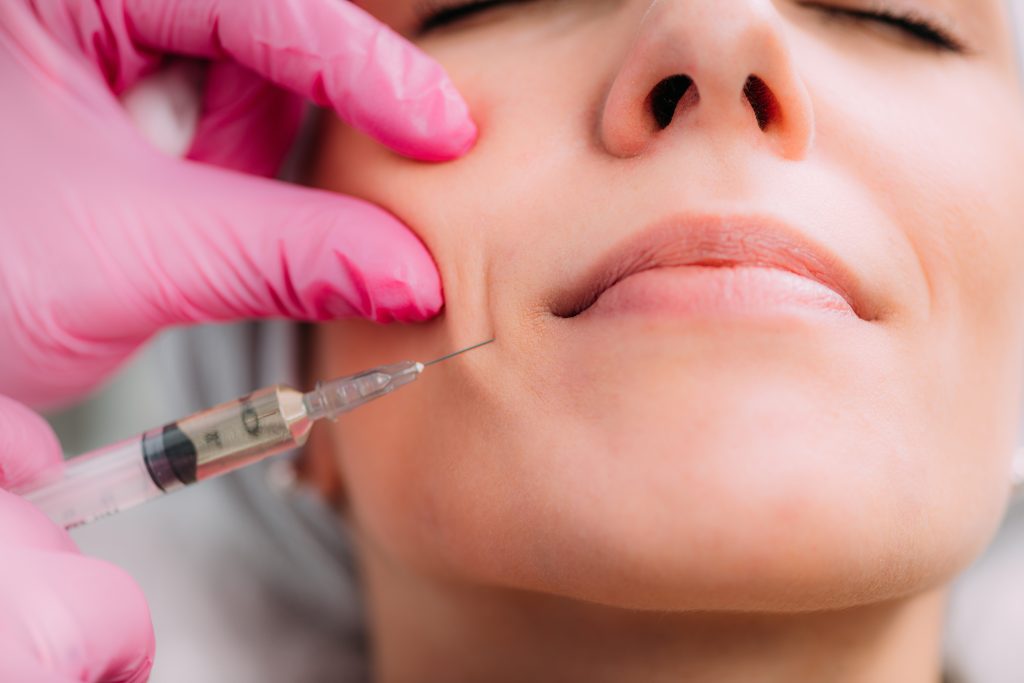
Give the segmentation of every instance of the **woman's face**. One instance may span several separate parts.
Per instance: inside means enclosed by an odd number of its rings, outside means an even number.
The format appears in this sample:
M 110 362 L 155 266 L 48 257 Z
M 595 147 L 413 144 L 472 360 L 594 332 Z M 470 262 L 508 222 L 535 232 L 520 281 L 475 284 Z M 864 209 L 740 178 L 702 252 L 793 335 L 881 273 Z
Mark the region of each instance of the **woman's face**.
M 945 581 L 982 547 L 1002 515 L 1017 424 L 1024 290 L 1020 257 L 1024 252 L 1024 119 L 1002 0 L 828 0 L 812 3 L 759 0 L 539 0 L 482 3 L 476 12 L 442 14 L 423 31 L 417 0 L 365 0 L 359 3 L 442 61 L 469 103 L 481 132 L 477 148 L 457 162 L 431 166 L 402 159 L 338 122 L 328 124 L 315 169 L 316 184 L 381 203 L 411 225 L 435 255 L 445 286 L 446 312 L 431 324 L 404 327 L 343 323 L 319 329 L 314 371 L 329 377 L 400 359 L 422 360 L 496 336 L 496 343 L 428 370 L 418 383 L 341 421 L 330 437 L 355 524 L 366 546 L 426 575 L 558 594 L 619 606 L 665 609 L 797 610 L 845 606 L 907 594 Z

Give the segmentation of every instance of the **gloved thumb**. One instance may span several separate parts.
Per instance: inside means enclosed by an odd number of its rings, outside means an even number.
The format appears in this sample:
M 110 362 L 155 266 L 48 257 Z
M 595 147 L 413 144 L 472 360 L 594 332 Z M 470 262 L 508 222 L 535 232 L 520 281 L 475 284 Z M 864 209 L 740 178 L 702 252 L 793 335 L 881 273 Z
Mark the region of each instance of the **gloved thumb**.
M 6 264 L 10 311 L 18 323 L 0 331 L 0 349 L 9 348 L 21 361 L 0 365 L 0 387 L 32 406 L 51 405 L 88 392 L 120 366 L 152 335 L 172 325 L 266 318 L 324 321 L 341 317 L 360 317 L 379 322 L 426 320 L 443 306 L 440 278 L 432 258 L 421 241 L 392 214 L 365 201 L 191 162 L 169 160 L 150 149 L 128 150 L 128 160 L 142 170 L 113 179 L 103 172 L 84 177 L 40 202 L 40 223 L 79 220 L 80 229 L 63 237 L 28 232 L 15 236 L 17 260 Z M 111 187 L 117 187 L 119 200 L 110 201 Z M 29 267 L 42 262 L 47 269 Z
M 437 314 L 442 304 L 441 284 L 434 262 L 422 242 L 392 214 L 365 201 L 196 164 L 175 163 L 166 171 L 171 177 L 154 182 L 151 177 L 124 192 L 136 202 L 151 202 L 157 206 L 119 217 L 126 222 L 104 244 L 113 246 L 129 284 L 96 292 L 95 305 L 79 304 L 82 313 L 77 323 L 86 338 L 107 335 L 112 339 L 144 338 L 168 325 L 255 318 L 284 318 L 313 321 L 355 316 L 375 321 L 421 321 Z M 187 187 L 187 194 L 173 206 L 164 206 L 167 194 L 154 188 Z M 143 215 L 157 219 L 154 225 L 133 225 L 133 219 Z M 142 240 L 123 237 L 142 229 L 148 231 Z

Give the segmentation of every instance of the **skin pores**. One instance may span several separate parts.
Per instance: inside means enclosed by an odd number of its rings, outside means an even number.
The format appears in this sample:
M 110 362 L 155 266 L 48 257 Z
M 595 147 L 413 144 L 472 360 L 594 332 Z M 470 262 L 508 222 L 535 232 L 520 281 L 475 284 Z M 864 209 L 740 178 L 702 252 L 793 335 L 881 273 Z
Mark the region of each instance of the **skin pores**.
M 608 605 L 663 610 L 801 611 L 861 605 L 924 591 L 946 582 L 984 546 L 1003 513 L 1017 425 L 1022 353 L 1024 119 L 1001 2 L 912 1 L 893 4 L 948 21 L 971 48 L 970 55 L 943 51 L 891 26 L 824 16 L 820 9 L 760 1 L 541 0 L 496 9 L 422 37 L 420 44 L 444 64 L 468 100 L 482 132 L 477 147 L 462 160 L 434 166 L 404 160 L 336 121 L 327 124 L 314 174 L 316 184 L 382 204 L 411 225 L 434 254 L 444 282 L 447 309 L 437 320 L 418 327 L 380 327 L 351 321 L 317 329 L 314 373 L 325 378 L 400 359 L 425 359 L 496 335 L 498 343 L 428 371 L 418 383 L 341 421 L 312 456 L 336 461 L 363 549 L 417 575 L 443 581 L 539 591 Z M 852 273 L 866 317 L 821 315 L 819 311 L 685 314 L 646 311 L 561 318 L 552 309 L 595 263 L 654 223 L 703 224 L 782 225 L 838 258 Z M 654 86 L 677 73 L 692 79 L 700 98 L 681 101 L 667 128 L 654 123 L 649 104 Z M 365 8 L 412 34 L 412 2 L 367 0 Z M 767 86 L 775 105 L 753 104 L 743 89 L 753 74 Z M 771 121 L 762 130 L 754 111 L 759 105 Z

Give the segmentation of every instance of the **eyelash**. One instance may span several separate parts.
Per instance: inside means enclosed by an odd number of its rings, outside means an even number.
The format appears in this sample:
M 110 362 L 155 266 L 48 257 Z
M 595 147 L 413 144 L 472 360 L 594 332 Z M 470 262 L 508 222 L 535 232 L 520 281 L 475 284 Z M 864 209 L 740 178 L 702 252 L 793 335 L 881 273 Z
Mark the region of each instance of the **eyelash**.
M 900 11 L 884 7 L 877 7 L 870 9 L 861 9 L 849 7 L 842 7 L 814 1 L 805 1 L 797 3 L 802 7 L 823 12 L 827 17 L 842 20 L 874 22 L 900 30 L 910 37 L 931 45 L 942 50 L 962 54 L 967 52 L 966 46 L 948 30 L 925 16 L 913 11 Z
M 901 30 L 909 36 L 944 50 L 961 54 L 966 52 L 965 46 L 947 30 L 937 25 L 927 18 L 914 12 L 903 12 L 886 8 L 862 9 L 841 7 L 821 2 L 805 1 L 796 3 L 801 6 L 822 12 L 832 18 L 857 21 L 871 21 Z M 467 3 L 456 0 L 430 0 L 418 14 L 422 17 L 417 33 L 421 35 L 436 29 L 457 23 L 474 15 L 502 5 L 525 3 L 534 0 L 471 0 Z
M 457 0 L 428 0 L 418 13 L 421 18 L 417 31 L 420 35 L 463 20 L 481 12 L 503 5 L 520 4 L 534 0 L 471 0 L 467 2 L 461 2 Z

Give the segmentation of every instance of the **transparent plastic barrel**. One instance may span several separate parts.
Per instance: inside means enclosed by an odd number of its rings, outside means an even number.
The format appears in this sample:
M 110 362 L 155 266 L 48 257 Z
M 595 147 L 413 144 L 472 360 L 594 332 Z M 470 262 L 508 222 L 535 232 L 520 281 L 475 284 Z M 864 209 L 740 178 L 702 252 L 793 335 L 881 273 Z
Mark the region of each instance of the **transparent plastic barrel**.
M 94 520 L 161 495 L 163 491 L 153 483 L 144 461 L 140 437 L 135 437 L 91 453 L 87 456 L 75 458 L 42 474 L 21 491 L 15 491 L 28 501 L 41 509 L 56 523 L 66 528 L 71 528 Z

